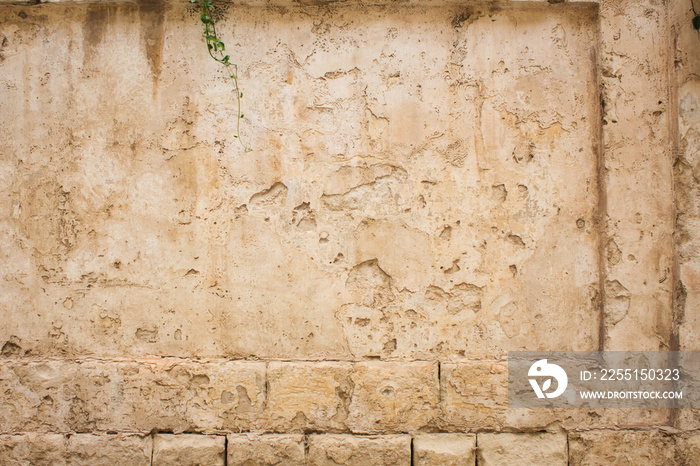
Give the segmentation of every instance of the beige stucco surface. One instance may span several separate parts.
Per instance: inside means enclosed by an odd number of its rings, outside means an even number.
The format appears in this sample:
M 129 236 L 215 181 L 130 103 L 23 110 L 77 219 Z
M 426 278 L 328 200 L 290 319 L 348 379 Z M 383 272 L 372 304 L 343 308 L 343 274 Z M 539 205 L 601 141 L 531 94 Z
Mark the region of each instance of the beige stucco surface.
M 595 349 L 598 343 L 599 297 L 596 54 L 595 12 L 590 8 L 364 7 L 229 8 L 220 30 L 238 67 L 244 98 L 243 138 L 255 149 L 247 154 L 234 138 L 236 119 L 232 85 L 203 51 L 197 19 L 185 5 L 90 7 L 41 6 L 21 19 L 15 9 L 4 9 L 3 92 L 5 232 L 7 325 L 2 326 L 3 339 L 18 338 L 23 351 L 47 355 L 261 357 L 313 359 L 356 359 L 369 356 L 416 359 L 494 356 L 515 349 Z

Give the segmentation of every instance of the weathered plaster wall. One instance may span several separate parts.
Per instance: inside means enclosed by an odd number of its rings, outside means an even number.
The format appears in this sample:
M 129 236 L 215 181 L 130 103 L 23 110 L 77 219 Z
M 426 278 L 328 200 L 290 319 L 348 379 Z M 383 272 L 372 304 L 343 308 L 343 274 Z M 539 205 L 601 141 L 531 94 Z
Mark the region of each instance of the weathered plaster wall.
M 596 13 L 592 7 L 383 6 L 257 8 L 231 7 L 220 31 L 239 66 L 245 101 L 244 137 L 256 150 L 245 154 L 234 138 L 232 87 L 206 54 L 190 7 L 176 4 L 145 9 L 137 5 L 35 8 L 20 18 L 15 7 L 4 11 L 6 81 L 3 112 L 8 169 L 7 244 L 13 318 L 2 330 L 4 339 L 19 338 L 21 351 L 45 355 L 250 357 L 316 359 L 495 357 L 518 348 L 595 349 L 598 342 L 599 261 L 597 156 Z
M 698 345 L 698 187 L 696 138 L 700 95 L 694 61 L 700 42 L 690 23 L 690 1 L 602 0 L 587 2 L 237 2 L 220 7 L 219 32 L 238 68 L 243 94 L 242 136 L 255 150 L 246 153 L 235 138 L 235 101 L 231 84 L 207 55 L 195 9 L 187 2 L 4 4 L 0 7 L 0 255 L 0 347 L 0 458 L 10 464 L 99 464 L 97 457 L 138 464 L 245 464 L 449 464 L 595 464 L 604 460 L 690 464 L 699 461 L 698 413 L 686 410 L 508 410 L 505 357 L 508 350 L 695 350 Z

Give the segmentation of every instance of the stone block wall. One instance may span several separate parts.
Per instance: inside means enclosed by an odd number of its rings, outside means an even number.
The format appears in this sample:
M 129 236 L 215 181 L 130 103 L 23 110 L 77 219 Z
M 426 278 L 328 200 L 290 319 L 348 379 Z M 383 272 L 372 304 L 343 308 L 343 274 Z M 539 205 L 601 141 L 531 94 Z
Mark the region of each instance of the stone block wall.
M 691 0 L 489 1 L 444 0 L 238 1 L 217 3 L 218 31 L 238 71 L 243 98 L 242 136 L 254 151 L 246 152 L 236 138 L 236 101 L 230 81 L 207 55 L 196 7 L 184 0 L 0 2 L 0 464 L 491 465 L 700 464 L 700 413 L 696 410 L 512 409 L 507 404 L 507 352 L 517 350 L 700 350 L 700 248 L 700 38 L 693 28 Z

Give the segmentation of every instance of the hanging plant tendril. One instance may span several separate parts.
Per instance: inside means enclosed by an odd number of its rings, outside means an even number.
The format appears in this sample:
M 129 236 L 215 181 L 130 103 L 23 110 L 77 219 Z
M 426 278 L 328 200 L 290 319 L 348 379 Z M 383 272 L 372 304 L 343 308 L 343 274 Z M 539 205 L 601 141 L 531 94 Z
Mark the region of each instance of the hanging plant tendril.
M 226 71 L 233 82 L 236 95 L 237 111 L 236 135 L 234 135 L 246 152 L 253 150 L 248 145 L 243 142 L 240 133 L 240 121 L 244 116 L 241 112 L 241 101 L 243 94 L 239 88 L 237 73 L 237 65 L 230 62 L 230 56 L 225 54 L 225 44 L 217 36 L 215 23 L 210 13 L 213 9 L 213 0 L 190 0 L 191 2 L 199 5 L 202 11 L 200 19 L 204 26 L 203 34 L 205 38 L 208 52 L 212 59 L 224 66 Z

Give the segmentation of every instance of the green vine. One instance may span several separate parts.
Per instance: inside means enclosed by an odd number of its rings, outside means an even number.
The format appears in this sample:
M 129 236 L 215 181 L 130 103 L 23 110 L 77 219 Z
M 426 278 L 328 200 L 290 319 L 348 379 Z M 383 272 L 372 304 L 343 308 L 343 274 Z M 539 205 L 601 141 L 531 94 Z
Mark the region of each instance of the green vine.
M 694 14 L 694 19 L 693 17 L 692 23 L 694 27 L 696 30 L 700 30 L 700 16 L 697 11 L 695 7 L 694 0 L 691 0 L 691 4 L 692 10 Z
M 215 23 L 210 13 L 214 9 L 213 0 L 190 0 L 191 2 L 199 5 L 202 11 L 200 19 L 204 26 L 204 33 L 209 54 L 214 60 L 224 66 L 229 76 L 233 80 L 238 112 L 237 113 L 236 133 L 234 136 L 240 143 L 247 153 L 252 150 L 250 146 L 244 143 L 240 135 L 240 121 L 244 116 L 241 112 L 241 101 L 243 94 L 239 88 L 237 73 L 237 65 L 230 63 L 230 56 L 225 54 L 225 44 L 217 36 Z

